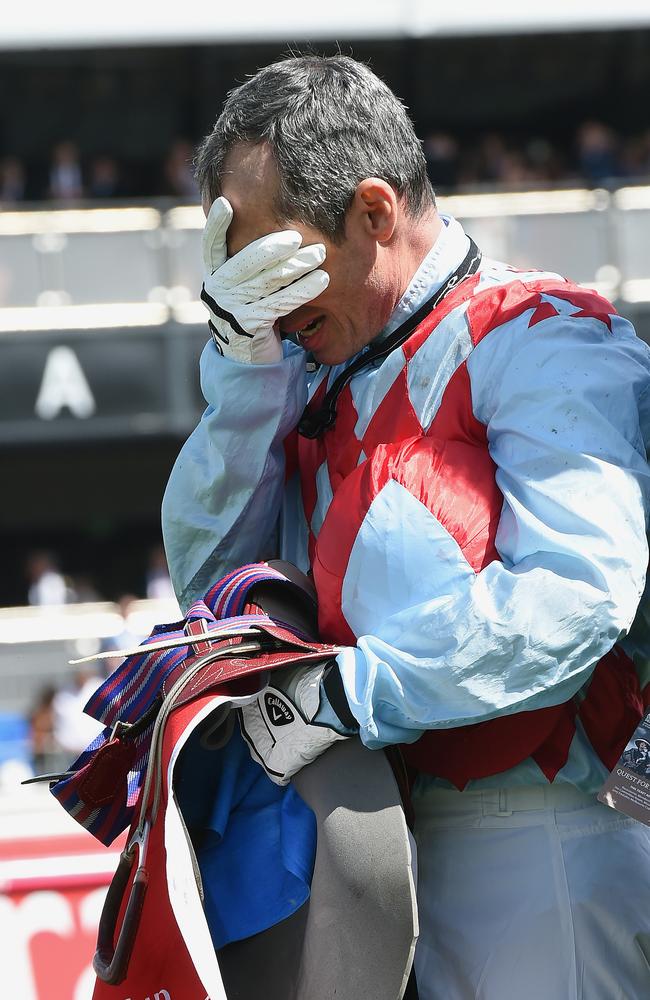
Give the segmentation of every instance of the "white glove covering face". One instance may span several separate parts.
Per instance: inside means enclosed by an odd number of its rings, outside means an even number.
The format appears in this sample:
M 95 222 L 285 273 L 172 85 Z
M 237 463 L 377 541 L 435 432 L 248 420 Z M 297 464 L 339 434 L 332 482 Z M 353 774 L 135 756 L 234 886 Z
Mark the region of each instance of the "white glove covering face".
M 297 232 L 289 230 L 270 234 L 251 243 L 231 258 L 227 259 L 226 234 L 233 215 L 232 207 L 224 197 L 214 200 L 207 218 L 203 238 L 204 282 L 201 295 L 210 315 L 209 326 L 215 345 L 222 355 L 240 362 L 258 364 L 276 363 L 283 358 L 280 337 L 274 328 L 278 319 L 317 297 L 329 285 L 329 275 L 319 268 L 327 255 L 322 243 L 302 247 L 302 236 Z
M 240 714 L 241 733 L 249 746 L 251 757 L 262 765 L 273 782 L 279 785 L 286 785 L 292 776 L 319 756 L 335 742 L 347 738 L 327 726 L 311 724 L 320 706 L 320 684 L 328 663 L 311 667 L 287 668 L 273 672 L 271 683 L 260 692 L 255 701 L 242 707 Z

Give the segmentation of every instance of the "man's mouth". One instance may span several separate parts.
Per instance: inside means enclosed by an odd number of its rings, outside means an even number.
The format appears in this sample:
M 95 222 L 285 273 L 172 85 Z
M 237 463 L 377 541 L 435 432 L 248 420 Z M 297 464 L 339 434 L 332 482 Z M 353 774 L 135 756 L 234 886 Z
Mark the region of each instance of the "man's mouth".
M 317 332 L 321 327 L 325 320 L 325 314 L 317 315 L 310 319 L 304 319 L 288 317 L 283 321 L 280 321 L 280 328 L 282 336 L 290 336 L 300 338 L 306 340 Z
M 319 316 L 297 331 L 298 335 L 303 338 L 307 339 L 317 332 L 321 327 L 324 321 L 324 316 Z

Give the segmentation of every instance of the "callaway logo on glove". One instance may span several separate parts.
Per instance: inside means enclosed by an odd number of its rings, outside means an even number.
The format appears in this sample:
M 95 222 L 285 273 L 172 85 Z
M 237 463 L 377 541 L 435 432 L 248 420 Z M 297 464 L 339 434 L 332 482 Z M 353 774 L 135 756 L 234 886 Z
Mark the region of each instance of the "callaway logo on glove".
M 264 703 L 267 713 L 272 725 L 279 726 L 289 724 L 294 721 L 295 716 L 288 704 L 280 698 L 278 694 L 267 693 L 264 698 Z
M 327 255 L 322 243 L 302 247 L 302 237 L 298 232 L 290 230 L 270 234 L 251 243 L 231 258 L 227 257 L 226 234 L 233 215 L 232 207 L 224 197 L 214 200 L 207 218 L 203 238 L 204 281 L 201 297 L 210 315 L 208 323 L 213 340 L 220 353 L 234 361 L 257 364 L 278 363 L 282 358 L 281 340 L 276 328 L 277 320 L 317 297 L 329 285 L 329 275 L 319 268 Z
M 262 764 L 268 775 L 276 784 L 285 785 L 295 773 L 318 757 L 333 743 L 350 735 L 337 732 L 329 726 L 313 722 L 321 704 L 321 682 L 326 674 L 334 670 L 332 661 L 312 667 L 287 668 L 273 672 L 273 682 L 262 690 L 255 701 L 243 706 L 240 711 L 240 724 L 242 733 L 249 746 L 252 757 Z

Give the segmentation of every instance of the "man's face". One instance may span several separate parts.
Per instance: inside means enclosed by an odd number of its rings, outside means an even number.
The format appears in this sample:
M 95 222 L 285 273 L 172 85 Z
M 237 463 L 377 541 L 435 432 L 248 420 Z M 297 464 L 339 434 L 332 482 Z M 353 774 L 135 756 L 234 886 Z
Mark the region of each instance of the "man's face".
M 311 351 L 318 362 L 331 365 L 340 363 L 353 356 L 376 336 L 387 321 L 401 294 L 386 257 L 359 218 L 348 218 L 345 239 L 341 244 L 334 244 L 318 231 L 304 224 L 277 220 L 272 209 L 278 181 L 275 163 L 268 147 L 262 145 L 240 144 L 232 149 L 226 159 L 221 192 L 233 207 L 234 215 L 227 234 L 228 255 L 232 256 L 256 239 L 282 229 L 294 229 L 302 235 L 304 245 L 324 243 L 327 255 L 322 268 L 331 276 L 328 288 L 316 298 L 279 320 L 282 334 L 299 334 L 300 343 Z

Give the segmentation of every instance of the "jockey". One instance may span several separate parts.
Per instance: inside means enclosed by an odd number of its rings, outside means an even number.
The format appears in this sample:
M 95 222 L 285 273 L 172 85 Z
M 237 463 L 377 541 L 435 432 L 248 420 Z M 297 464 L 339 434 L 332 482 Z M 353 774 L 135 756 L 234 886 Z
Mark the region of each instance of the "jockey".
M 421 1000 L 640 999 L 650 994 L 649 830 L 598 803 L 595 795 L 632 736 L 647 701 L 648 659 L 642 636 L 650 483 L 644 440 L 650 436 L 650 352 L 605 299 L 547 271 L 520 271 L 484 257 L 456 220 L 439 215 L 416 135 L 401 103 L 368 68 L 345 56 L 325 58 L 309 55 L 270 65 L 232 92 L 198 155 L 198 177 L 206 210 L 204 299 L 211 336 L 201 358 L 201 385 L 209 406 L 176 461 L 163 502 L 164 543 L 177 595 L 184 609 L 216 579 L 238 565 L 278 556 L 312 573 L 318 596 L 320 638 L 346 647 L 329 669 L 291 674 L 278 687 L 272 713 L 305 720 L 280 735 L 272 715 L 242 711 L 242 731 L 256 760 L 281 784 L 340 738 L 357 734 L 369 749 L 399 744 L 412 770 L 420 920 L 416 967 Z

